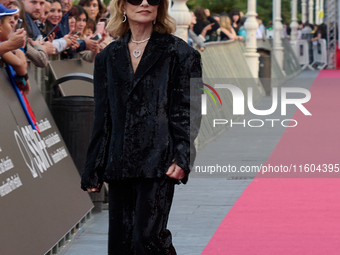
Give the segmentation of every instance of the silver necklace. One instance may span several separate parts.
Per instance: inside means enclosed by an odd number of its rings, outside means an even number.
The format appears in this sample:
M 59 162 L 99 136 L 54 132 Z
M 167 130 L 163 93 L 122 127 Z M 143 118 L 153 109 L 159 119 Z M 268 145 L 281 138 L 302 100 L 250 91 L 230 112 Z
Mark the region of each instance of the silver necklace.
M 133 55 L 136 59 L 137 58 L 141 56 L 141 51 L 137 49 L 133 51 Z M 140 44 L 149 40 L 150 38 L 150 37 L 141 41 L 137 41 L 133 40 L 132 36 L 131 39 L 131 41 L 137 44 Z
M 131 41 L 138 44 L 148 41 L 150 38 L 151 37 L 148 38 L 141 41 L 136 41 L 132 38 L 131 37 Z

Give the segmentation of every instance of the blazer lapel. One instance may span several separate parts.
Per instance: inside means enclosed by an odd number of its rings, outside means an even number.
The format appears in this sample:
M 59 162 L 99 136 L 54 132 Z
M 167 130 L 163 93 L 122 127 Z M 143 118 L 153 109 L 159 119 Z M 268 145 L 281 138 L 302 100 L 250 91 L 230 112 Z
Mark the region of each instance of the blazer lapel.
M 134 74 L 130 59 L 129 51 L 128 46 L 128 42 L 130 38 L 130 34 L 129 32 L 125 34 L 125 36 L 120 40 L 122 40 L 116 51 L 116 53 L 112 60 L 113 60 L 115 68 L 122 81 L 124 81 L 123 87 L 124 85 L 128 91 L 130 91 L 132 86 Z
M 165 35 L 155 32 L 153 32 L 149 41 L 145 48 L 144 52 L 134 75 L 134 77 L 132 86 L 129 90 L 128 93 L 129 95 L 136 86 L 144 75 L 146 74 L 148 70 L 154 66 L 157 61 L 163 54 L 167 46 L 165 40 Z M 130 60 L 130 64 L 131 66 L 131 62 Z M 132 65 L 131 68 L 132 70 Z

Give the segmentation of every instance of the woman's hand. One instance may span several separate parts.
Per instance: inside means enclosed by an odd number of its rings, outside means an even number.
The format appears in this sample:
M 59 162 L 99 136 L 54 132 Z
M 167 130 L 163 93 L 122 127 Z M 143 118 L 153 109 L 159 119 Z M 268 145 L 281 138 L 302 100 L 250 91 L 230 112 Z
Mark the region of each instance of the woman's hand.
M 90 50 L 92 51 L 96 50 L 98 46 L 98 42 L 90 39 L 89 38 L 85 38 L 84 40 L 86 44 L 86 50 Z
M 213 28 L 211 27 L 216 23 L 211 23 L 209 24 L 203 28 L 203 30 L 205 33 Z
M 76 48 L 72 47 L 77 44 L 77 42 L 78 36 L 74 34 L 73 35 L 71 31 L 70 33 L 66 35 L 63 37 L 67 42 L 67 47 L 71 47 L 74 49 Z
M 55 38 L 55 33 L 54 32 L 48 36 L 48 41 L 52 43 Z
M 24 47 L 26 39 L 26 32 L 22 27 L 21 29 L 17 29 L 16 32 L 14 32 L 6 42 L 10 50 L 14 50 L 20 48 L 20 47 Z
M 101 35 L 103 37 L 98 41 L 98 45 L 99 44 L 105 40 L 108 35 L 106 31 L 104 30 L 106 29 L 104 29 Z
M 42 44 L 44 51 L 48 54 L 46 55 L 51 55 L 56 54 L 56 51 L 54 46 L 53 43 L 52 43 L 48 41 L 49 42 L 45 42 Z
M 211 23 L 209 24 L 203 28 L 203 29 L 200 34 L 203 38 L 205 37 L 207 32 L 212 29 L 212 26 L 216 23 Z
M 178 179 L 180 180 L 184 178 L 185 176 L 185 174 L 181 167 L 180 168 L 177 164 L 173 163 L 169 168 L 167 172 L 166 171 L 166 175 L 167 175 L 171 178 Z
M 100 185 L 99 182 L 97 188 L 87 188 L 87 190 L 89 193 L 98 192 L 99 190 Z
M 99 53 L 99 43 L 101 43 L 105 38 L 102 37 L 101 39 L 97 41 L 97 46 L 92 48 L 91 50 L 94 55 L 97 55 L 95 54 Z M 92 35 L 87 38 L 91 39 L 96 36 L 94 35 Z

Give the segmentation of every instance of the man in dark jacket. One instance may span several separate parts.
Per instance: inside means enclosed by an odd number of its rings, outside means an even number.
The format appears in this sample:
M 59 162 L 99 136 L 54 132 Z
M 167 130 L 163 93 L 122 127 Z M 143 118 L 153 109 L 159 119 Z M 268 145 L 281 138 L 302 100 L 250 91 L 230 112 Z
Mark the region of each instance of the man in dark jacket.
M 41 15 L 42 9 L 45 3 L 45 0 L 23 0 L 23 2 L 25 10 L 25 16 L 27 24 L 28 36 L 30 38 L 34 39 L 38 36 L 42 34 L 41 33 L 38 27 L 34 21 L 39 19 Z

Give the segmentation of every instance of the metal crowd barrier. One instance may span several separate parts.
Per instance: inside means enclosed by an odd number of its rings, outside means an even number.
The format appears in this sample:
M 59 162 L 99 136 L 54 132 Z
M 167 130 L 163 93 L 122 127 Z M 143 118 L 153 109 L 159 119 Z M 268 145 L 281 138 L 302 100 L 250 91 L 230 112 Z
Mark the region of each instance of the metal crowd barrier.
M 304 40 L 297 40 L 296 45 L 296 53 L 298 57 L 299 63 L 301 67 L 302 70 L 306 69 L 307 67 L 313 70 L 312 66 L 310 64 L 310 59 L 309 50 L 308 41 L 303 39 Z
M 282 41 L 282 43 L 284 50 L 283 69 L 285 73 L 286 78 L 290 78 L 295 76 L 300 72 L 302 71 L 297 57 L 294 48 L 291 43 L 290 38 L 283 38 Z
M 298 57 L 299 63 L 301 67 L 302 71 L 303 70 L 308 67 L 309 69 L 314 70 L 314 66 L 317 66 L 318 69 L 324 69 L 327 65 L 327 44 L 325 39 L 319 39 L 318 41 L 314 41 L 311 45 L 308 41 L 308 40 L 302 39 L 304 40 L 298 40 L 295 46 L 296 54 Z M 311 55 L 312 52 L 312 57 Z
M 206 50 L 201 53 L 203 65 L 203 82 L 214 87 L 214 83 L 231 83 L 241 89 L 245 96 L 247 93 L 247 88 L 249 87 L 253 88 L 253 99 L 254 103 L 258 102 L 262 96 L 264 96 L 264 90 L 259 80 L 253 78 L 244 55 L 244 46 L 242 42 L 230 40 L 230 41 L 211 42 L 206 44 Z M 216 108 L 213 101 L 208 99 L 207 104 L 208 113 L 202 119 L 201 126 L 196 145 L 200 149 L 213 140 L 214 140 L 229 127 L 226 125 L 220 125 L 212 128 L 212 123 L 216 116 L 223 115 L 225 119 L 234 119 L 238 118 L 232 114 L 233 104 L 232 94 L 227 90 L 220 90 L 218 91 L 224 106 Z M 247 109 L 247 105 L 245 105 L 245 109 Z
M 275 57 L 275 54 L 271 54 L 272 58 L 271 60 L 272 64 L 272 68 L 271 75 L 272 78 L 278 78 L 283 81 L 284 79 L 288 79 L 295 76 L 302 71 L 301 67 L 300 66 L 298 58 L 296 54 L 295 50 L 290 43 L 290 39 L 288 38 L 282 38 L 282 46 L 284 49 L 284 53 L 283 66 L 281 69 Z M 264 40 L 263 39 L 259 39 L 258 41 L 257 39 L 257 47 L 260 48 L 266 49 L 272 52 L 273 50 L 273 41 L 272 39 L 268 39 Z M 277 84 L 273 86 L 277 86 L 281 84 Z
M 57 80 L 71 73 L 85 74 L 89 75 L 93 75 L 94 63 L 89 63 L 81 59 L 69 59 L 67 60 L 54 60 L 49 62 L 48 66 L 45 71 L 45 77 L 46 82 L 45 86 L 46 90 L 46 102 L 47 100 L 50 106 L 53 99 L 53 88 L 52 84 Z M 64 96 L 84 95 L 85 96 L 93 96 L 93 84 L 86 82 L 84 82 L 80 79 L 76 80 L 72 80 L 68 79 L 67 81 L 62 83 L 61 85 L 64 92 Z
M 315 43 L 313 45 L 313 61 L 311 64 L 312 68 L 314 65 L 318 65 L 317 68 L 321 70 L 325 68 L 326 67 L 328 62 L 327 59 L 327 44 L 325 39 L 320 39 Z
M 0 82 L 1 129 L 0 142 L 1 140 L 0 161 L 9 162 L 5 172 L 2 171 L 0 182 L 1 196 L 5 198 L 0 201 L 2 219 L 1 224 L 2 232 L 7 234 L 1 236 L 0 245 L 1 254 L 55 254 L 79 234 L 84 223 L 91 218 L 92 203 L 85 193 L 80 190 L 80 178 L 59 131 L 48 109 L 34 78 L 35 74 L 32 69 L 28 68 L 30 80 L 31 91 L 27 98 L 38 125 L 31 124 L 26 114 L 26 107 L 16 93 L 6 71 L 0 67 Z M 13 221 L 20 227 L 20 234 L 17 227 L 13 227 Z M 38 221 L 33 220 L 40 211 Z M 38 130 L 34 130 L 37 125 Z M 29 204 L 35 206 L 25 206 Z

